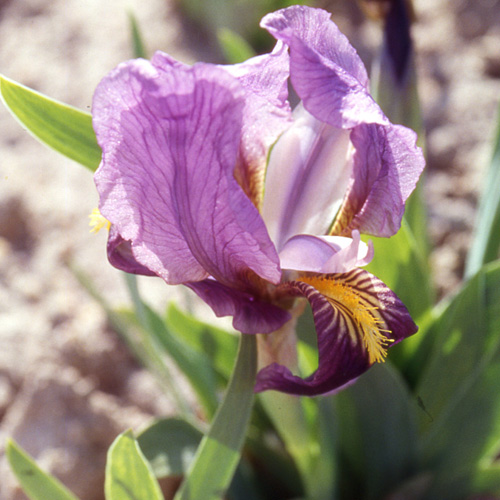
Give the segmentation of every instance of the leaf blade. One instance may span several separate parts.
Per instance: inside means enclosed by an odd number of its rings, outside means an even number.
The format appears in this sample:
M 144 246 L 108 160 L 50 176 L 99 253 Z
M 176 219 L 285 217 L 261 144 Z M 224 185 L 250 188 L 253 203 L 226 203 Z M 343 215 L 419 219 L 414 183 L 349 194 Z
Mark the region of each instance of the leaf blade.
M 230 64 L 235 64 L 240 63 L 256 55 L 256 53 L 248 42 L 241 36 L 235 32 L 227 28 L 220 28 L 217 32 L 217 38 L 227 63 Z
M 432 421 L 422 415 L 420 425 L 422 437 L 421 442 L 421 455 L 423 466 L 432 469 L 434 477 L 429 492 L 432 498 L 460 498 L 474 492 L 474 480 L 483 463 L 493 461 L 500 451 L 500 260 L 486 266 L 468 282 L 443 313 L 432 330 L 438 335 L 425 371 L 416 390 L 432 417 Z
M 42 470 L 29 455 L 10 439 L 6 447 L 6 455 L 13 471 L 20 483 L 24 491 L 31 500 L 46 500 L 50 498 L 52 500 L 78 500 L 76 496 L 72 493 L 63 485 L 59 481 Z
M 150 463 L 153 470 L 157 478 L 161 478 L 173 475 L 184 475 L 187 471 L 195 455 L 198 446 L 202 438 L 203 434 L 191 424 L 185 420 L 178 418 L 164 418 L 156 421 L 142 432 L 138 437 L 137 440 L 142 451 L 146 458 Z
M 163 500 L 162 492 L 150 466 L 142 453 L 138 444 L 134 438 L 131 431 L 126 431 L 116 438 L 108 451 L 108 458 L 106 466 L 105 489 L 106 500 Z
M 479 270 L 481 266 L 498 258 L 500 247 L 500 232 L 498 229 L 500 226 L 500 107 L 499 105 L 497 128 L 492 157 L 486 180 L 484 191 L 480 199 L 478 211 L 474 227 L 475 229 L 471 248 L 467 257 L 465 276 L 470 277 Z
M 383 498 L 401 483 L 411 477 L 417 468 L 417 432 L 416 405 L 403 379 L 396 369 L 387 362 L 373 367 L 352 386 L 335 396 L 337 413 L 340 421 L 339 426 L 340 448 L 347 458 L 344 467 L 348 464 L 348 470 L 355 475 L 347 480 L 348 474 L 340 474 L 341 481 L 346 481 L 342 488 L 366 488 L 363 492 L 358 490 L 350 491 L 350 497 L 370 499 Z
M 171 303 L 168 308 L 165 320 L 165 324 L 172 334 L 176 336 L 182 341 L 190 345 L 194 350 L 207 356 L 217 374 L 226 381 L 229 379 L 236 355 L 237 351 L 237 336 L 214 326 L 200 321 L 178 308 L 175 304 Z
M 157 352 L 162 347 L 188 379 L 207 415 L 211 418 L 217 409 L 216 385 L 215 374 L 209 359 L 203 352 L 199 352 L 192 348 L 185 339 L 174 335 L 167 322 L 163 319 L 142 300 L 135 275 L 126 274 L 125 278 L 136 313 L 129 318 L 143 331 L 143 343 L 153 347 L 150 351 L 150 359 L 157 358 L 161 362 L 161 357 Z M 178 402 L 184 405 L 181 395 L 172 382 L 170 392 L 176 395 Z
M 134 57 L 148 59 L 147 52 L 140 27 L 136 17 L 131 10 L 128 14 L 133 50 Z
M 12 80 L 0 75 L 0 92 L 3 102 L 15 118 L 37 139 L 53 149 L 93 171 L 97 170 L 101 157 L 101 150 L 97 142 L 92 126 L 92 118 L 90 114 L 50 98 Z

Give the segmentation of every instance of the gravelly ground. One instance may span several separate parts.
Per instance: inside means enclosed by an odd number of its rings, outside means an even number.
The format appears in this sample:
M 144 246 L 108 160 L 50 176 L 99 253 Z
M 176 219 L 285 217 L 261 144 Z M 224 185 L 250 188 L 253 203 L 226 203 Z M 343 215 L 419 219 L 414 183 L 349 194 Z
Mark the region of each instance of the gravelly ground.
M 115 304 L 127 300 L 119 276 L 104 260 L 105 234 L 89 235 L 87 216 L 98 201 L 89 172 L 36 143 L 0 107 L 0 415 L 0 448 L 6 436 L 12 436 L 84 499 L 102 499 L 102 475 L 105 450 L 114 437 L 125 428 L 143 426 L 152 415 L 174 413 L 174 406 L 147 374 L 140 370 L 109 328 L 99 307 L 90 299 L 64 264 L 68 257 L 84 269 Z M 429 165 L 425 190 L 430 217 L 429 226 L 436 249 L 433 254 L 434 275 L 441 292 L 457 289 L 474 218 L 475 207 L 488 157 L 500 87 L 500 2 L 496 0 L 415 0 L 418 19 L 414 32 L 422 80 L 420 89 L 427 132 Z M 80 2 L 76 0 L 0 0 L 0 72 L 46 94 L 84 109 L 90 107 L 92 92 L 101 77 L 119 62 L 131 56 L 125 5 L 118 0 Z M 188 36 L 168 0 L 129 1 L 143 28 L 148 47 L 162 49 L 189 63 L 196 59 L 192 33 Z M 330 4 L 334 17 L 350 35 L 363 56 L 369 59 L 377 39 L 377 25 L 360 24 L 361 18 L 349 2 L 338 0 Z M 0 450 L 0 498 L 8 500 L 23 498 L 15 487 Z M 156 303 L 164 303 L 172 292 L 156 280 L 148 280 L 148 296 Z

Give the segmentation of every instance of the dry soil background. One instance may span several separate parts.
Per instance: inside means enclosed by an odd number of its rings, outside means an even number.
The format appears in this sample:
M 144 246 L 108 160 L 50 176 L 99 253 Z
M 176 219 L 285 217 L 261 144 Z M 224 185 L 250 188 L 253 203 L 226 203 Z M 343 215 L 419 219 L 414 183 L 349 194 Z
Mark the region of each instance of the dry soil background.
M 116 435 L 128 427 L 140 428 L 154 415 L 175 413 L 174 405 L 147 373 L 140 369 L 110 330 L 99 307 L 89 297 L 63 263 L 69 257 L 89 273 L 99 287 L 116 304 L 127 300 L 119 275 L 105 262 L 105 234 L 89 235 L 88 214 L 98 204 L 91 177 L 86 170 L 38 144 L 0 108 L 0 500 L 23 499 L 6 465 L 3 448 L 6 437 L 11 436 L 37 458 L 41 465 L 55 473 L 83 500 L 101 500 L 105 451 Z M 500 89 L 500 2 L 496 0 L 415 0 L 418 21 L 414 28 L 427 133 L 429 162 L 425 190 L 430 216 L 430 229 L 436 249 L 433 255 L 433 272 L 441 290 L 455 290 L 460 277 L 489 150 Z M 131 54 L 126 11 L 130 6 L 137 15 L 149 49 L 160 48 L 189 63 L 196 59 L 196 35 L 185 30 L 169 0 L 128 1 L 112 0 L 0 0 L 0 72 L 44 93 L 84 109 L 90 107 L 93 89 L 104 74 Z M 378 38 L 376 25 L 366 25 L 350 0 L 330 2 L 334 17 L 351 36 L 364 57 L 369 58 Z M 148 281 L 147 291 L 151 301 L 162 304 L 174 293 L 153 279 Z

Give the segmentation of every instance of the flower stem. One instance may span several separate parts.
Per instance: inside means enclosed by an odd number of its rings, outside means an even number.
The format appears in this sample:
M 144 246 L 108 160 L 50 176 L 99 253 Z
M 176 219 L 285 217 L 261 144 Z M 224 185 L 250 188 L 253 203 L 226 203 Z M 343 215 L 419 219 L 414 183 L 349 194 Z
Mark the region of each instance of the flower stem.
M 255 380 L 257 360 L 256 336 L 241 334 L 236 363 L 224 398 L 215 415 L 209 431 L 201 442 L 187 476 L 184 481 L 174 500 L 214 500 L 222 498 L 230 483 L 240 459 L 240 452 L 244 442 L 253 405 Z

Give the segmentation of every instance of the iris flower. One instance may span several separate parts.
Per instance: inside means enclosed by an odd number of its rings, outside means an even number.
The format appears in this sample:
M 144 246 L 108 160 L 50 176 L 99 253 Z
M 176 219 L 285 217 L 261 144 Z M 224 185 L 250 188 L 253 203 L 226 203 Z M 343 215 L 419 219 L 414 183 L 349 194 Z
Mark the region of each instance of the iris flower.
M 273 51 L 240 64 L 223 66 L 204 63 L 188 66 L 159 51 L 150 61 L 139 59 L 122 63 L 99 83 L 93 102 L 93 124 L 104 156 L 95 177 L 102 215 L 111 223 L 108 244 L 108 258 L 115 267 L 131 273 L 161 277 L 167 284 L 186 284 L 211 307 L 217 316 L 232 316 L 234 328 L 245 334 L 284 334 L 305 297 L 311 306 L 318 339 L 318 369 L 305 379 L 293 374 L 290 366 L 273 362 L 259 370 L 255 391 L 273 389 L 297 395 L 315 395 L 332 391 L 355 379 L 376 362 L 384 361 L 387 348 L 418 330 L 404 305 L 382 281 L 361 268 L 372 259 L 373 248 L 360 240 L 360 233 L 389 237 L 398 231 L 407 198 L 413 190 L 425 163 L 412 130 L 391 123 L 369 94 L 367 72 L 355 51 L 324 10 L 295 6 L 265 16 L 260 24 L 278 40 Z M 302 101 L 292 110 L 288 100 L 288 84 Z

